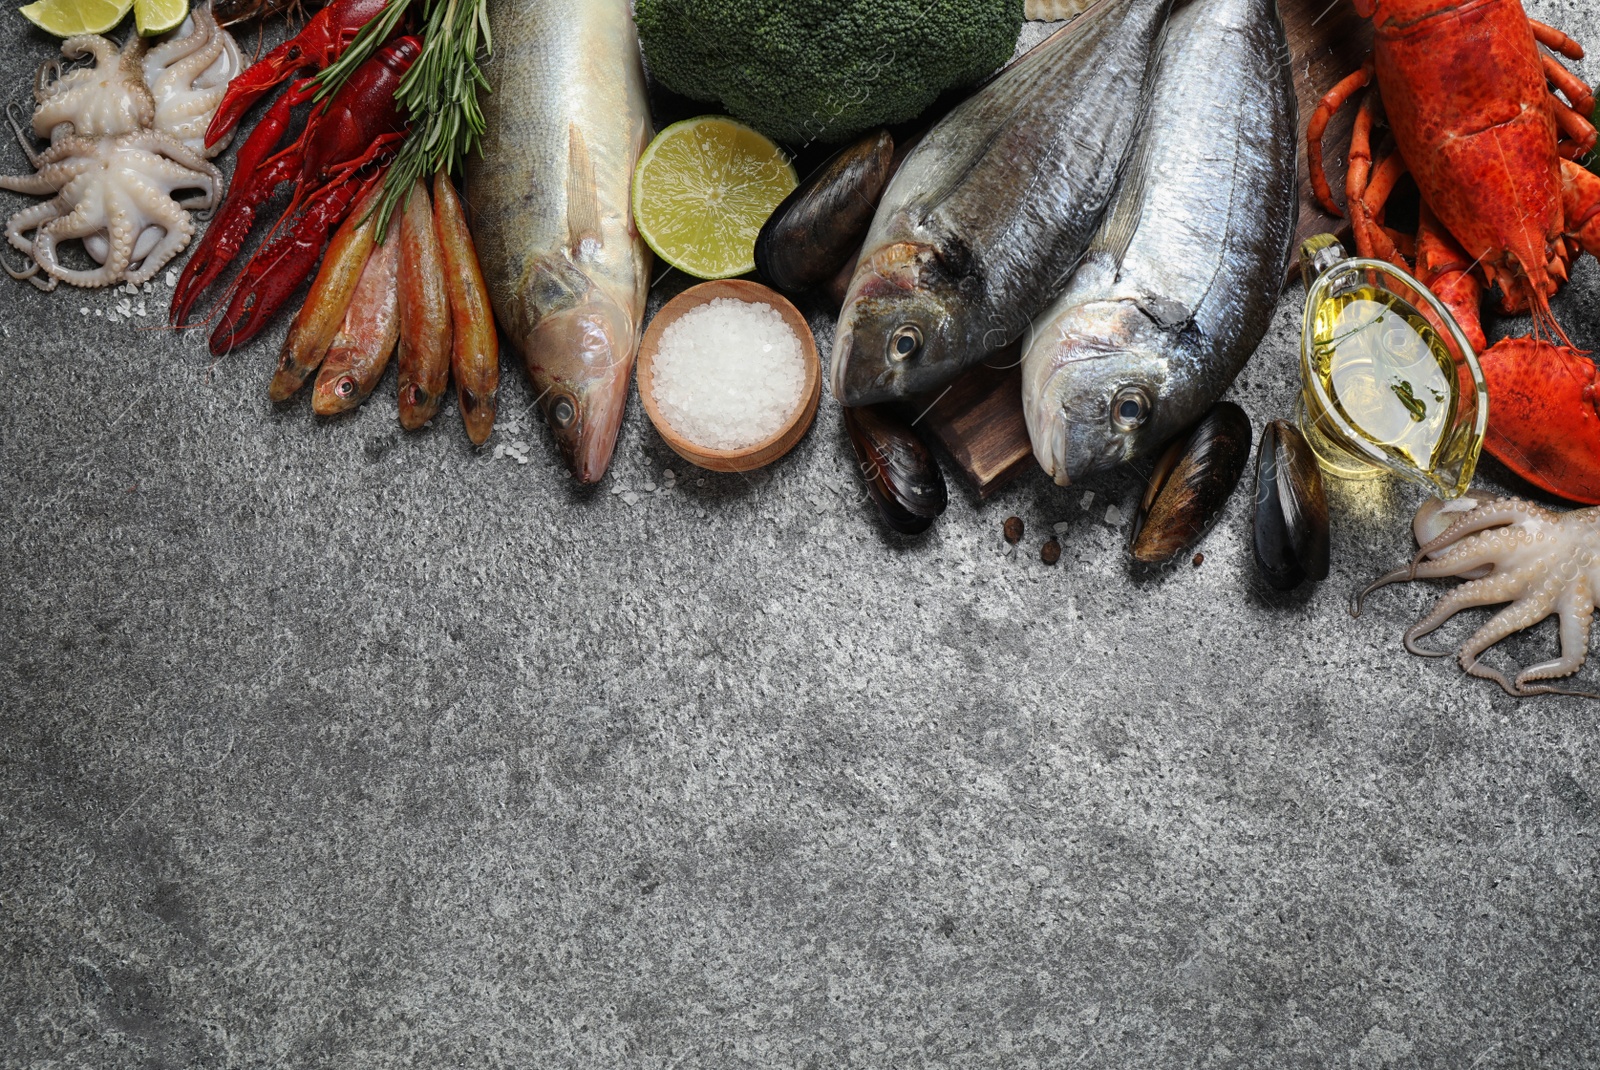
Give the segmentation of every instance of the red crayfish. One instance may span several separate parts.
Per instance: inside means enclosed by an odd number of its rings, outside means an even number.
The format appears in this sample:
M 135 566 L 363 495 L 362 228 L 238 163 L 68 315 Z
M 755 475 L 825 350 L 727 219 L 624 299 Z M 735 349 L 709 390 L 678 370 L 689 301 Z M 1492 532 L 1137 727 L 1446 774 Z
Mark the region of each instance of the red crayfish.
M 1490 395 L 1487 450 L 1518 474 L 1555 495 L 1600 505 L 1600 412 L 1595 365 L 1573 347 L 1551 314 L 1548 302 L 1581 252 L 1600 255 L 1600 179 L 1574 162 L 1596 144 L 1596 130 L 1586 117 L 1595 106 L 1594 92 L 1555 58 L 1582 59 L 1583 49 L 1562 31 L 1529 19 L 1518 0 L 1354 0 L 1358 13 L 1374 22 L 1373 57 L 1324 96 L 1307 127 L 1311 180 L 1323 207 L 1338 215 L 1323 167 L 1321 139 L 1331 116 L 1374 80 L 1378 91 L 1360 102 L 1349 149 L 1346 199 L 1358 252 L 1409 268 L 1445 302 L 1480 355 Z M 1534 336 L 1506 339 L 1486 349 L 1478 308 L 1484 288 L 1498 286 L 1504 312 L 1532 312 Z M 1397 184 L 1409 172 L 1421 195 L 1418 233 L 1413 237 L 1386 226 L 1385 208 Z M 1385 115 L 1396 149 L 1374 163 L 1372 130 L 1379 115 Z
M 258 333 L 312 270 L 331 232 L 347 215 L 364 192 L 383 177 L 383 169 L 404 137 L 405 119 L 394 99 L 395 88 L 420 53 L 421 41 L 405 35 L 381 47 L 326 103 L 314 110 L 300 139 L 274 152 L 289 123 L 291 108 L 311 98 L 316 89 L 309 78 L 297 82 L 277 101 L 240 150 L 232 191 L 184 270 L 175 292 L 170 313 L 173 323 L 183 325 L 200 294 L 223 273 L 251 231 L 257 212 L 281 183 L 297 180 L 292 200 L 269 241 L 249 261 L 231 291 L 231 299 L 210 341 L 212 353 L 221 354 Z
M 244 114 L 256 101 L 294 74 L 306 70 L 321 70 L 337 59 L 363 26 L 383 10 L 388 0 L 337 0 L 314 15 L 301 31 L 253 64 L 230 83 L 226 94 L 213 116 L 206 135 L 206 146 L 213 145 L 235 128 Z

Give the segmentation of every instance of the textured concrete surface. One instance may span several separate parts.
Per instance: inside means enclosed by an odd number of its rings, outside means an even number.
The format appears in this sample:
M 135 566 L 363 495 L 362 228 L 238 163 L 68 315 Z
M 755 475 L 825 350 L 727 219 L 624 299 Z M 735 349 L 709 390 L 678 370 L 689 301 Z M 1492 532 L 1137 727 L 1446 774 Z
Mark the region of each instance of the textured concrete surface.
M 1411 491 L 1383 483 L 1336 486 L 1333 577 L 1314 589 L 1277 596 L 1254 583 L 1242 494 L 1203 546 L 1204 564 L 1133 579 L 1123 552 L 1136 475 L 1065 492 L 1031 477 L 984 506 L 962 492 L 926 539 L 885 536 L 860 490 L 832 401 L 794 455 L 751 478 L 697 473 L 668 452 L 634 405 L 606 485 L 582 492 L 559 470 L 518 369 L 506 376 L 503 425 L 486 451 L 470 448 L 453 412 L 410 436 L 395 424 L 392 377 L 356 416 L 329 422 L 264 397 L 276 337 L 213 361 L 198 338 L 158 329 L 166 294 L 55 293 L 0 286 L 0 362 L 10 395 L 2 436 L 4 642 L 0 659 L 0 1067 L 1002 1067 L 1591 1068 L 1600 1065 L 1600 704 L 1574 699 L 1515 701 L 1441 660 L 1408 657 L 1399 634 L 1441 591 L 1425 584 L 1382 592 L 1358 621 L 1344 609 L 1350 589 L 1407 556 Z M 1300 292 L 1293 288 L 1233 395 L 1259 421 L 1291 412 Z M 1600 348 L 1600 267 L 1586 260 L 1557 308 L 1579 343 Z M 50 46 L 6 15 L 0 86 L 15 99 Z M 1585 0 L 1536 0 L 1535 12 L 1600 46 L 1600 19 Z M 1526 664 L 1555 647 L 1548 623 L 1494 656 Z M 1015 512 L 1029 527 L 1019 552 L 1007 553 L 999 528 Z M 1047 568 L 1036 550 L 1060 524 L 1063 560 Z M 1454 645 L 1484 618 L 1479 612 L 1444 629 Z M 126 297 L 135 316 L 106 321 Z

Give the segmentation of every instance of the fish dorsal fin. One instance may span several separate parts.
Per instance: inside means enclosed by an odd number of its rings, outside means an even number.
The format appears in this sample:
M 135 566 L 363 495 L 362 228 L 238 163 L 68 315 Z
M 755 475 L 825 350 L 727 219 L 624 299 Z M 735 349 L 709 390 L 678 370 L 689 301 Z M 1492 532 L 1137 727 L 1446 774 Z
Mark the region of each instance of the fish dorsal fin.
M 1103 255 L 1120 271 L 1124 259 L 1141 222 L 1146 196 L 1145 187 L 1149 171 L 1152 144 L 1154 139 L 1141 133 L 1134 153 L 1125 163 L 1116 197 L 1090 245 L 1087 255 Z
M 569 125 L 569 164 L 566 195 L 569 248 L 576 255 L 587 240 L 598 244 L 602 241 L 598 193 L 593 162 L 582 132 L 575 122 Z

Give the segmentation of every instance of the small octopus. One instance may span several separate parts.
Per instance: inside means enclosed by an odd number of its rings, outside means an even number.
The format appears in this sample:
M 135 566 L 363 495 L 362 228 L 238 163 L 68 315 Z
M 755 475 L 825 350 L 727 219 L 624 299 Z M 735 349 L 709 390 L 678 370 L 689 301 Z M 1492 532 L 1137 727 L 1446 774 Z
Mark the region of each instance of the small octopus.
M 1419 509 L 1413 527 L 1420 548 L 1410 565 L 1383 574 L 1352 600 L 1352 615 L 1358 615 L 1366 595 L 1394 582 L 1450 577 L 1466 580 L 1438 602 L 1428 614 L 1404 633 L 1405 649 L 1418 656 L 1445 656 L 1448 652 L 1421 648 L 1415 643 L 1464 609 L 1508 603 L 1463 644 L 1457 656 L 1462 669 L 1472 676 L 1493 680 L 1514 697 L 1551 693 L 1596 698 L 1600 695 L 1535 682 L 1574 674 L 1586 660 L 1596 594 L 1600 587 L 1600 506 L 1558 512 L 1515 498 L 1494 499 L 1476 495 L 1446 503 L 1433 498 Z M 1560 656 L 1522 669 L 1512 679 L 1479 661 L 1485 651 L 1513 633 L 1533 626 L 1553 614 L 1559 617 Z
M 135 33 L 120 50 L 107 38 L 91 35 L 68 38 L 61 47 L 66 60 L 92 57 L 93 65 L 64 71 L 60 59 L 43 63 L 35 81 L 36 108 L 31 123 L 34 136 L 50 141 L 46 149 L 36 152 L 15 119 L 11 121 L 35 174 L 0 177 L 0 188 L 52 198 L 19 211 L 6 222 L 6 239 L 33 261 L 26 269 L 7 272 L 49 291 L 62 281 L 87 288 L 148 281 L 191 241 L 195 227 L 189 211 L 210 208 L 222 198 L 222 173 L 208 160 L 225 146 L 204 147 L 204 131 L 231 78 L 244 67 L 232 37 L 218 27 L 207 5 L 197 5 L 182 28 L 152 49 Z M 75 239 L 100 268 L 87 270 L 73 269 L 60 261 L 59 243 Z

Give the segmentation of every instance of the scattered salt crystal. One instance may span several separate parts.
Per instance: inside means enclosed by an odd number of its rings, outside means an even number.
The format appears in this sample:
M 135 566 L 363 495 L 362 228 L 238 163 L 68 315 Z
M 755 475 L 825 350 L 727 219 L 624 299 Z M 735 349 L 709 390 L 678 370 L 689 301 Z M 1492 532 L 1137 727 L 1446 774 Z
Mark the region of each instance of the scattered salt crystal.
M 780 431 L 802 402 L 806 369 L 799 339 L 777 310 L 764 304 L 720 297 L 687 313 L 664 330 L 654 364 L 652 380 L 653 397 L 670 427 L 703 448 L 740 449 L 755 445 Z
M 663 479 L 669 482 L 673 481 L 677 478 L 674 470 L 668 469 L 663 471 Z
M 106 322 L 114 324 L 117 323 L 118 319 L 114 311 L 108 311 L 105 315 Z
M 1053 525 L 1053 531 L 1058 535 L 1066 533 L 1070 526 L 1070 524 L 1066 522 L 1058 522 Z
M 170 270 L 166 274 L 165 281 L 167 288 L 175 288 L 178 278 L 175 270 Z
M 640 495 L 631 491 L 623 492 L 622 499 L 627 505 L 632 506 L 636 504 L 640 499 Z
M 510 446 L 511 449 L 519 452 L 525 451 L 529 449 L 529 445 L 526 441 L 516 440 Z
M 154 284 L 149 281 L 143 282 L 142 293 L 149 294 L 154 292 Z
M 91 310 L 87 307 L 80 307 L 80 315 L 84 316 L 88 316 Z
M 525 465 L 529 463 L 529 457 L 525 454 L 520 454 L 515 457 L 518 464 Z
M 495 459 L 502 459 L 506 454 L 506 447 L 502 444 L 497 444 L 494 449 L 493 455 Z
M 1086 491 L 1081 500 L 1080 506 L 1085 509 L 1089 508 L 1093 503 L 1095 496 L 1094 491 Z
M 612 486 L 611 493 L 614 495 L 619 495 L 623 493 L 625 489 L 620 484 Z
M 644 482 L 643 489 L 647 492 L 654 492 L 657 488 L 656 484 L 651 481 Z
M 1105 523 L 1112 526 L 1119 526 L 1122 520 L 1122 516 L 1119 508 L 1115 505 L 1109 505 L 1105 514 Z

